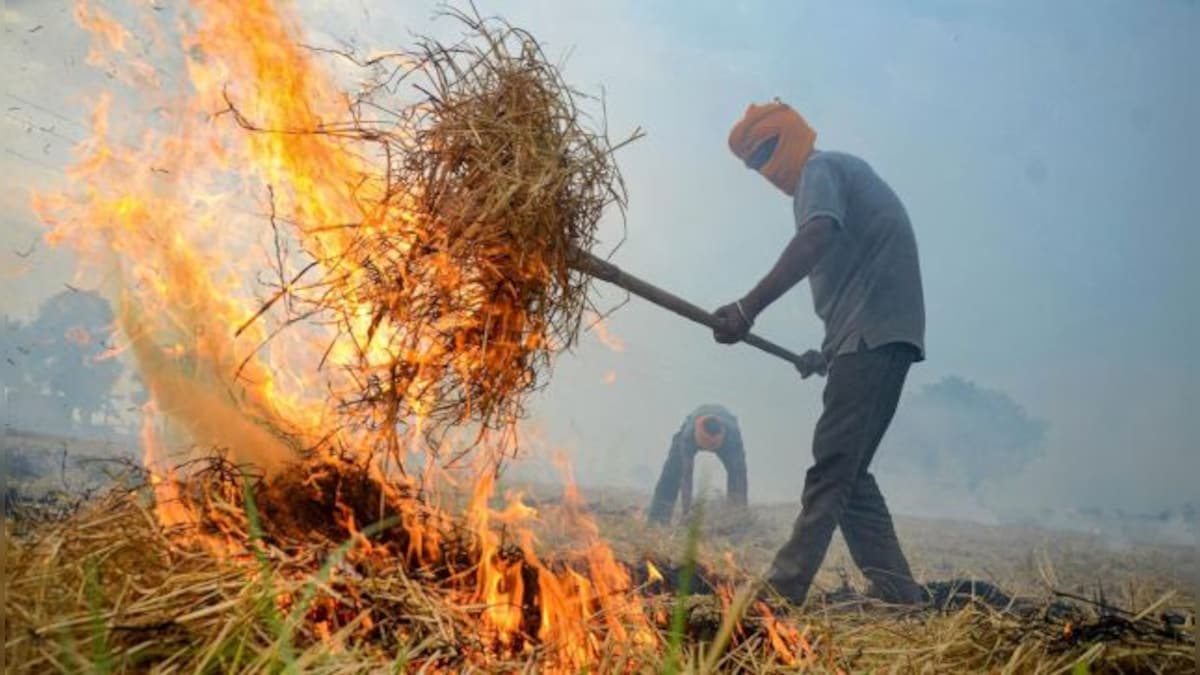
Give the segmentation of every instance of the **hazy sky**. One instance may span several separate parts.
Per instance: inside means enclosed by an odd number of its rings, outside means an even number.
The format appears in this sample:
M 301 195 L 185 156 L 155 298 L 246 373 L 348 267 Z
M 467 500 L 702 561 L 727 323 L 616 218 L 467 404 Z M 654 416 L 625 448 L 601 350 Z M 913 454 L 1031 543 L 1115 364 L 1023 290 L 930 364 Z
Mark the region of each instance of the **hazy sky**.
M 1005 393 L 1049 425 L 1044 457 L 1015 479 L 999 480 L 967 504 L 963 486 L 940 485 L 943 494 L 880 475 L 898 510 L 927 508 L 931 500 L 953 513 L 983 508 L 1083 505 L 1149 510 L 1195 500 L 1200 477 L 1196 275 L 1191 258 L 1199 251 L 1200 121 L 1200 4 L 1188 1 L 954 2 L 550 2 L 477 0 L 479 8 L 530 29 L 554 56 L 567 56 L 566 77 L 585 90 L 606 92 L 610 132 L 616 136 L 640 126 L 649 134 L 619 155 L 630 193 L 628 240 L 613 259 L 627 270 L 713 309 L 743 294 L 771 264 L 792 232 L 790 202 L 728 154 L 725 134 L 749 102 L 778 96 L 801 110 L 819 133 L 818 146 L 860 154 L 898 191 L 915 223 L 925 277 L 929 359 L 913 369 L 909 391 L 952 374 Z M 548 437 L 572 450 L 580 475 L 638 484 L 652 481 L 680 419 L 697 404 L 721 401 L 741 418 L 748 447 L 752 499 L 796 499 L 809 460 L 811 428 L 820 410 L 820 380 L 801 381 L 788 365 L 743 346 L 719 347 L 706 330 L 633 299 L 609 323 L 625 347 L 617 354 L 592 337 L 559 361 L 552 385 L 538 400 L 537 416 Z M 28 188 L 56 181 L 85 115 L 78 89 L 96 78 L 81 61 L 87 42 L 71 22 L 68 2 L 9 0 L 3 14 L 4 140 L 0 228 L 0 311 L 22 314 L 66 280 L 70 260 L 42 245 L 28 261 L 14 256 L 38 236 L 26 203 Z M 408 43 L 408 31 L 436 31 L 430 2 L 308 0 L 300 3 L 318 45 L 341 40 L 382 48 Z M 821 332 L 805 283 L 764 313 L 755 331 L 799 351 L 819 345 Z

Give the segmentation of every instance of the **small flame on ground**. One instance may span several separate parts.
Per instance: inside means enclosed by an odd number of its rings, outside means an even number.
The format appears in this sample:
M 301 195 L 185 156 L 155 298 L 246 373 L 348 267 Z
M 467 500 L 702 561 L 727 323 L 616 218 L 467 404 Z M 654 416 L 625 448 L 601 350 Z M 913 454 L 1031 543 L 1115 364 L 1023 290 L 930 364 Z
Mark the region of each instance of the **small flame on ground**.
M 765 603 L 759 601 L 756 605 L 762 619 L 763 625 L 767 632 L 769 642 L 776 654 L 786 665 L 795 666 L 812 664 L 816 655 L 806 636 L 808 629 L 807 625 L 803 631 L 798 630 L 795 626 L 779 620 Z
M 651 581 L 663 583 L 665 580 L 662 574 L 656 566 L 650 560 L 646 560 L 646 565 L 648 577 Z

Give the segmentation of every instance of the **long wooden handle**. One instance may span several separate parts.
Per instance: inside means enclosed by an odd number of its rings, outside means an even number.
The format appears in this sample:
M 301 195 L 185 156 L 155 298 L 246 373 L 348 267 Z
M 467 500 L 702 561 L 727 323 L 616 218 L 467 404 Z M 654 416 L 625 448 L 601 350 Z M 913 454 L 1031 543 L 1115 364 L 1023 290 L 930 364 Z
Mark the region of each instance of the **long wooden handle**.
M 707 311 L 681 298 L 625 272 L 615 265 L 581 249 L 573 250 L 572 267 L 588 275 L 615 285 L 650 302 L 691 320 L 711 328 L 716 328 L 719 323 L 715 316 Z M 798 366 L 802 365 L 801 356 L 752 333 L 743 338 L 743 342 Z

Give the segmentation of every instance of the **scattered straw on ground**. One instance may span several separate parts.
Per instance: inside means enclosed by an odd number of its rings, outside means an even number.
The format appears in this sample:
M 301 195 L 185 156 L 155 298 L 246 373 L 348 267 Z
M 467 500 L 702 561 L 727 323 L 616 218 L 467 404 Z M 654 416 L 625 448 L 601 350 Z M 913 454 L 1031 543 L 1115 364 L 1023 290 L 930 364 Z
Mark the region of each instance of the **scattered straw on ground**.
M 274 672 L 291 664 L 301 672 L 376 672 L 381 669 L 461 671 L 567 670 L 557 650 L 530 637 L 519 647 L 497 644 L 481 620 L 489 608 L 463 600 L 464 580 L 477 565 L 475 542 L 460 523 L 445 522 L 446 550 L 457 550 L 455 565 L 418 567 L 390 547 L 405 548 L 396 530 L 318 531 L 298 536 L 294 519 L 283 529 L 269 522 L 269 508 L 223 503 L 232 520 L 249 529 L 237 555 L 216 561 L 208 550 L 181 545 L 196 534 L 160 527 L 144 490 L 120 490 L 88 505 L 63 521 L 36 524 L 10 542 L 6 600 L 8 661 L 17 673 L 109 669 L 121 672 Z M 662 551 L 656 578 L 637 559 L 626 564 L 639 584 L 626 592 L 639 598 L 657 637 L 652 644 L 637 645 L 605 629 L 591 634 L 602 671 L 662 672 L 672 660 L 690 672 L 793 672 L 800 666 L 815 672 L 1061 672 L 1087 662 L 1093 672 L 1178 672 L 1192 663 L 1195 625 L 1163 618 L 1170 599 L 1148 605 L 1135 614 L 1082 603 L 1048 603 L 1019 609 L 995 607 L 988 596 L 963 594 L 931 611 L 888 608 L 856 596 L 811 603 L 805 610 L 772 609 L 734 593 L 732 573 L 715 561 L 703 565 L 690 587 L 703 595 L 675 598 L 685 568 L 669 563 L 679 551 Z M 271 491 L 264 484 L 254 490 L 264 500 Z

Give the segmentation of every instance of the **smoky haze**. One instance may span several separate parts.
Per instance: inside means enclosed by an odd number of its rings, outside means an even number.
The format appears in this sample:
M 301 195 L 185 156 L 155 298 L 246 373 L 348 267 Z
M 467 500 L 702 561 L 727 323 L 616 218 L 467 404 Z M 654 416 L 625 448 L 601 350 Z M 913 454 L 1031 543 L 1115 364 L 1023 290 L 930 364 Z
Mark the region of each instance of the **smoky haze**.
M 873 165 L 905 201 L 918 236 L 926 291 L 929 359 L 914 368 L 894 427 L 879 454 L 878 477 L 896 512 L 993 520 L 1067 508 L 1157 512 L 1199 503 L 1196 272 L 1200 120 L 1200 6 L 1193 2 L 1116 3 L 1112 2 L 834 2 L 558 3 L 478 2 L 483 14 L 498 13 L 538 35 L 552 56 L 566 56 L 566 78 L 586 91 L 605 94 L 609 131 L 615 137 L 643 128 L 649 134 L 618 155 L 630 192 L 626 239 L 612 259 L 624 269 L 712 309 L 745 293 L 769 267 L 792 233 L 790 203 L 731 156 L 725 145 L 727 131 L 748 103 L 778 96 L 802 111 L 819 133 L 818 147 L 857 153 Z M 559 358 L 551 385 L 536 397 L 532 418 L 551 446 L 568 450 L 582 483 L 650 487 L 682 417 L 702 402 L 723 403 L 739 417 L 747 445 L 752 501 L 796 500 L 810 458 L 809 442 L 820 408 L 821 379 L 801 380 L 789 365 L 744 346 L 717 346 L 708 331 L 634 298 L 606 322 L 620 349 L 591 332 L 576 350 Z M 0 312 L 25 319 L 70 277 L 70 256 L 41 244 L 23 258 L 40 231 L 27 206 L 28 189 L 60 182 L 71 142 L 85 135 L 80 88 L 103 79 L 82 64 L 88 41 L 70 20 L 70 3 L 10 1 L 4 11 L 5 135 Z M 410 32 L 441 32 L 430 3 L 300 1 L 314 45 L 385 49 L 409 41 Z M 821 330 L 804 283 L 763 313 L 755 332 L 798 351 L 820 345 Z M 623 227 L 614 212 L 605 227 L 606 252 L 618 243 Z M 724 484 L 715 462 L 700 464 L 714 485 Z M 601 305 L 615 308 L 625 296 L 605 289 Z

